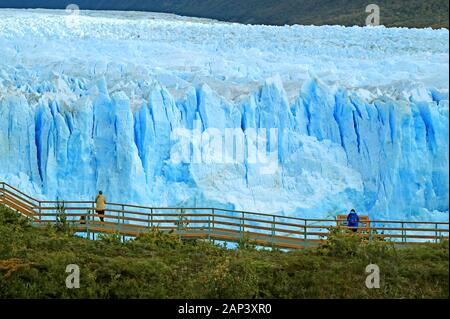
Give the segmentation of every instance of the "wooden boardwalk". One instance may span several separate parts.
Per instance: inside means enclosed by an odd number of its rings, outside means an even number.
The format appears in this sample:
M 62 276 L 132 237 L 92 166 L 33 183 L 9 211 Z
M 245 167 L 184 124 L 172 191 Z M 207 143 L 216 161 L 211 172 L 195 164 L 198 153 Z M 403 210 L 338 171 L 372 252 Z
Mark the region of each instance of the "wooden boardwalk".
M 308 219 L 216 208 L 161 208 L 112 203 L 108 203 L 104 216 L 98 215 L 95 210 L 95 203 L 91 201 L 40 201 L 5 183 L 0 182 L 0 203 L 19 212 L 31 220 L 34 225 L 38 226 L 56 223 L 58 216 L 64 215 L 65 220 L 81 233 L 85 233 L 88 238 L 94 238 L 97 233 L 115 233 L 125 237 L 135 237 L 152 229 L 176 233 L 183 238 L 201 239 L 236 243 L 245 238 L 260 246 L 275 247 L 289 249 L 299 249 L 309 246 L 316 246 L 326 241 L 330 230 L 338 228 L 346 228 L 341 222 L 342 217 L 335 219 Z M 357 234 L 370 240 L 375 238 L 400 245 L 409 244 L 425 244 L 436 243 L 443 239 L 448 240 L 449 228 L 449 222 L 378 221 L 366 219 Z M 100 217 L 104 217 L 104 222 L 100 221 Z

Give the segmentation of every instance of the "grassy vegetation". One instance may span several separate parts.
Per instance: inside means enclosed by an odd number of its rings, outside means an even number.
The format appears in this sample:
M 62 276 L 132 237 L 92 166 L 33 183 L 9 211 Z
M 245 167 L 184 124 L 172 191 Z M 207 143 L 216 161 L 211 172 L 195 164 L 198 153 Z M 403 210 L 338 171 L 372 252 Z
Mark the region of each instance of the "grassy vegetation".
M 52 227 L 37 229 L 10 210 L 0 207 L 0 298 L 406 298 L 448 298 L 449 270 L 448 242 L 426 247 L 398 248 L 375 242 L 364 242 L 350 235 L 335 234 L 326 246 L 294 252 L 268 251 L 258 251 L 247 241 L 240 243 L 239 249 L 231 250 L 201 241 L 182 241 L 176 235 L 163 233 L 155 229 L 135 240 L 121 243 L 117 235 L 105 235 L 97 242 L 75 237 L 67 227 Z M 365 267 L 371 263 L 377 264 L 381 271 L 381 288 L 369 290 L 365 286 Z M 77 264 L 81 269 L 80 289 L 66 289 L 65 281 L 68 275 L 65 271 L 67 264 Z

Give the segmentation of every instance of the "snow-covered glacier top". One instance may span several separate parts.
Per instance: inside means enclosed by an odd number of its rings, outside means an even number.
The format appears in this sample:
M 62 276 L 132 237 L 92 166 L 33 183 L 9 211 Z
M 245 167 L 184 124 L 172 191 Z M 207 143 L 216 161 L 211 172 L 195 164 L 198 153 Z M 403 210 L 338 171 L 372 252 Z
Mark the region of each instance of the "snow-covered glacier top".
M 448 64 L 448 30 L 393 28 L 377 27 L 373 28 L 330 26 L 287 26 L 283 27 L 239 24 L 153 13 L 105 12 L 82 11 L 76 16 L 57 10 L 0 10 L 0 38 L 2 42 L 14 41 L 15 46 L 7 45 L 1 57 L 8 64 L 20 63 L 29 68 L 61 64 L 60 68 L 84 75 L 89 75 L 107 72 L 106 66 L 111 62 L 121 65 L 133 65 L 135 69 L 129 68 L 131 78 L 146 76 L 147 72 L 157 77 L 165 85 L 171 88 L 182 88 L 192 83 L 207 83 L 224 96 L 233 99 L 251 91 L 268 78 L 277 74 L 281 76 L 289 96 L 295 96 L 304 81 L 312 77 L 320 78 L 326 84 L 338 84 L 348 88 L 359 89 L 376 94 L 381 91 L 391 95 L 402 95 L 424 88 L 448 89 L 450 75 L 446 71 Z
M 330 217 L 353 207 L 376 218 L 448 220 L 449 161 L 448 136 L 449 30 L 371 27 L 311 26 L 276 26 L 245 25 L 154 13 L 81 11 L 78 15 L 56 10 L 0 10 L 0 178 L 42 198 L 90 199 L 101 188 L 111 201 L 164 206 L 214 206 L 309 217 Z M 244 159 L 229 162 L 227 150 L 223 161 L 204 161 L 204 155 L 212 152 L 215 159 L 219 157 L 207 142 L 217 137 L 226 138 L 229 129 L 243 141 Z M 201 160 L 191 153 L 179 163 L 172 159 L 183 148 L 178 139 L 179 132 L 202 136 L 198 147 Z M 274 145 L 276 165 L 269 168 L 251 161 L 252 151 L 257 158 Z

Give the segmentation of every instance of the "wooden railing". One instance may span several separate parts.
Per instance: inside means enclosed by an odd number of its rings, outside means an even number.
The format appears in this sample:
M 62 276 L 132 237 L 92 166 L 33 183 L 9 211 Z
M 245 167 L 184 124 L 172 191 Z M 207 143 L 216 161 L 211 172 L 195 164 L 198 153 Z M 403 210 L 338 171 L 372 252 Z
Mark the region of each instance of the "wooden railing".
M 95 238 L 95 234 L 102 233 L 117 233 L 125 237 L 130 236 L 134 237 L 153 228 L 165 231 L 172 231 L 185 238 L 205 239 L 229 242 L 237 242 L 246 237 L 259 245 L 286 248 L 301 248 L 306 246 L 317 245 L 324 242 L 332 229 L 343 228 L 336 219 L 309 219 L 217 208 L 161 208 L 124 204 L 108 203 L 104 215 L 97 215 L 94 201 L 44 201 L 36 199 L 5 183 L 0 183 L 0 202 L 24 215 L 36 225 L 42 225 L 55 223 L 58 217 L 63 214 L 67 222 L 73 225 L 79 233 L 85 233 L 88 238 Z M 382 221 L 370 220 L 370 227 L 365 227 L 358 232 L 358 236 L 365 237 L 370 240 L 375 238 L 397 244 L 423 244 L 436 243 L 443 239 L 448 240 L 449 222 Z

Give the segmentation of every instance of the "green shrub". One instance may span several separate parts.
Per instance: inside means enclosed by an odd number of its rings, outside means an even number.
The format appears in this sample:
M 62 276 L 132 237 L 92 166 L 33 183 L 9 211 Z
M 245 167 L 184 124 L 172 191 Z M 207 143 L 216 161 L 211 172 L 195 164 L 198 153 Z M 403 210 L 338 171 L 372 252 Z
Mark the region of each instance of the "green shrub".
M 183 242 L 178 235 L 172 232 L 166 232 L 162 231 L 155 227 L 152 227 L 150 230 L 139 235 L 135 240 L 138 242 L 147 244 L 154 247 L 170 249 L 174 249 L 182 246 Z
M 120 243 L 118 234 L 99 235 L 97 241 L 71 236 L 52 227 L 40 228 L 31 227 L 14 212 L 0 208 L 0 298 L 185 298 L 189 299 L 202 298 L 448 298 L 449 266 L 448 242 L 426 246 L 397 248 L 383 242 L 363 240 L 353 234 L 341 233 L 331 234 L 329 243 L 320 247 L 288 252 L 263 250 L 258 250 L 244 240 L 239 249 L 229 249 L 211 244 L 207 241 L 183 241 L 178 235 L 161 231 L 156 228 L 124 243 Z M 381 269 L 381 289 L 368 290 L 365 286 L 365 268 L 370 263 L 376 263 Z M 66 274 L 65 269 L 68 264 L 77 264 L 80 268 L 80 289 L 67 289 L 65 285 Z
M 29 221 L 24 217 L 20 214 L 10 209 L 9 209 L 2 205 L 0 205 L 0 224 L 12 224 L 21 226 L 25 226 L 30 225 Z
M 98 240 L 99 240 L 106 243 L 121 243 L 121 235 L 117 232 L 113 233 L 102 233 L 98 235 Z
M 251 240 L 249 236 L 246 234 L 245 234 L 239 239 L 237 247 L 240 250 L 252 250 L 256 249 L 257 244 L 255 241 Z
M 331 229 L 329 234 L 327 237 L 327 242 L 320 247 L 321 251 L 326 254 L 330 256 L 349 257 L 356 255 L 360 247 L 365 239 L 359 236 L 358 234 L 346 229 L 333 228 L 335 229 Z

